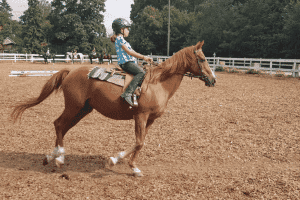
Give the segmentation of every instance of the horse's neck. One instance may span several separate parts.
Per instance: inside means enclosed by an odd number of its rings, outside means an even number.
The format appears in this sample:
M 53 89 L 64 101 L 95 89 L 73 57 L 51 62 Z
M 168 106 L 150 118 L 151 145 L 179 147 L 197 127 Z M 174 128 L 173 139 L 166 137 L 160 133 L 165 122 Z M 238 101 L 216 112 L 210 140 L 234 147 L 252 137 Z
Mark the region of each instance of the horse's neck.
M 168 95 L 168 99 L 170 99 L 174 94 L 176 92 L 180 85 L 184 75 L 186 72 L 186 66 L 184 66 L 184 63 L 172 62 L 168 63 L 173 67 L 180 70 L 176 70 L 176 72 L 173 72 L 168 75 L 168 77 L 161 81 L 160 82 L 160 83 L 165 91 Z
M 183 74 L 175 74 L 169 77 L 165 80 L 161 82 L 160 83 L 165 91 L 168 95 L 168 100 L 172 97 L 179 87 L 183 78 Z

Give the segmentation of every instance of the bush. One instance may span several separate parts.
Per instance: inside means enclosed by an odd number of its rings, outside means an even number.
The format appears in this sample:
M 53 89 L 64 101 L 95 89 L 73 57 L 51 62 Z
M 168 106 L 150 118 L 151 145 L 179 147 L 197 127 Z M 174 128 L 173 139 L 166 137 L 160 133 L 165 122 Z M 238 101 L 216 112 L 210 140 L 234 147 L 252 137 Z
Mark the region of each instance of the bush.
M 247 74 L 261 74 L 261 72 L 257 70 L 253 69 L 250 69 L 245 72 Z
M 231 73 L 240 73 L 238 72 L 240 71 L 235 68 L 231 69 L 230 68 L 228 72 Z
M 222 72 L 226 70 L 222 67 L 220 66 L 216 68 L 215 71 L 219 71 Z
M 275 76 L 278 77 L 285 77 L 285 73 L 280 70 L 276 71 L 276 72 Z

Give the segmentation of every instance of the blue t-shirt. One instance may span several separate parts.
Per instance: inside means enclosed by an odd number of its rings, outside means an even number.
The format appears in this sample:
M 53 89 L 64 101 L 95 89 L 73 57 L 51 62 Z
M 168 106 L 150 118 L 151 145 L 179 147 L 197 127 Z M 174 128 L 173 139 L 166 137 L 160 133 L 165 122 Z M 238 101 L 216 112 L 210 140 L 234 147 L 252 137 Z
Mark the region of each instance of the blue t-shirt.
M 136 64 L 136 58 L 132 56 L 127 54 L 126 51 L 121 47 L 124 45 L 126 45 L 128 49 L 132 49 L 130 44 L 126 41 L 122 35 L 121 35 L 117 37 L 115 41 L 115 46 L 117 54 L 118 64 L 120 65 L 125 63 L 129 61 L 134 61 Z

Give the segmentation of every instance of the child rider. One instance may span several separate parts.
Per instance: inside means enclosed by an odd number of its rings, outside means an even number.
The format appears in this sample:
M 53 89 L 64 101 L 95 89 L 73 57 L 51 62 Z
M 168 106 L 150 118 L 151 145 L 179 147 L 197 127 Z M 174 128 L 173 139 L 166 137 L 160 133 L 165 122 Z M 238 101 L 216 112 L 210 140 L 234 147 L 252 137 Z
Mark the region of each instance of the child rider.
M 130 44 L 123 38 L 128 36 L 129 34 L 130 28 L 130 24 L 126 19 L 120 18 L 118 18 L 113 21 L 112 26 L 113 32 L 114 30 L 114 34 L 115 35 L 111 36 L 111 41 L 116 44 L 115 45 L 117 54 L 118 63 L 121 68 L 128 73 L 129 73 L 135 76 L 134 77 L 127 88 L 121 96 L 129 105 L 134 106 L 132 96 L 134 92 L 139 84 L 143 79 L 145 75 L 145 71 L 139 66 L 138 67 L 136 58 L 139 58 L 144 60 L 147 62 L 153 62 L 152 58 L 148 57 L 136 52 L 132 49 L 130 45 Z

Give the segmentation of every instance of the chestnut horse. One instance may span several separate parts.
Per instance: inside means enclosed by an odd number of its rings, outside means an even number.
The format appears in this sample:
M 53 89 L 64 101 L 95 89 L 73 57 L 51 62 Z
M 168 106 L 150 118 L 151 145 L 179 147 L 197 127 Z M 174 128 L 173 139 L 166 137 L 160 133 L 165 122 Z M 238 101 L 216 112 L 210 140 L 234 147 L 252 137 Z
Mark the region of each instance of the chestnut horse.
M 65 100 L 65 108 L 61 116 L 54 121 L 57 139 L 56 139 L 54 151 L 44 159 L 44 165 L 55 159 L 56 165 L 60 168 L 64 163 L 64 158 L 65 152 L 63 146 L 63 139 L 68 130 L 74 126 L 84 117 L 94 109 L 107 117 L 118 120 L 126 120 L 135 119 L 135 127 L 136 143 L 130 148 L 118 153 L 115 157 L 110 157 L 109 162 L 110 166 L 115 165 L 118 161 L 132 154 L 128 164 L 133 170 L 133 174 L 137 176 L 142 176 L 142 172 L 138 169 L 135 161 L 144 144 L 145 138 L 150 127 L 156 119 L 162 115 L 167 105 L 168 101 L 173 95 L 178 88 L 185 73 L 190 72 L 194 76 L 205 82 L 205 86 L 214 86 L 216 81 L 214 73 L 211 70 L 203 52 L 202 48 L 204 41 L 196 43 L 197 45 L 184 48 L 171 57 L 164 62 L 155 67 L 149 69 L 142 85 L 141 95 L 138 101 L 138 107 L 132 108 L 120 97 L 123 89 L 119 86 L 115 85 L 111 83 L 87 78 L 87 74 L 89 73 L 90 67 L 82 67 L 71 71 L 67 69 L 62 70 L 52 76 L 44 85 L 39 97 L 28 100 L 22 104 L 16 105 L 10 117 L 15 121 L 20 117 L 25 110 L 40 103 L 50 95 L 55 90 L 62 88 Z

